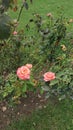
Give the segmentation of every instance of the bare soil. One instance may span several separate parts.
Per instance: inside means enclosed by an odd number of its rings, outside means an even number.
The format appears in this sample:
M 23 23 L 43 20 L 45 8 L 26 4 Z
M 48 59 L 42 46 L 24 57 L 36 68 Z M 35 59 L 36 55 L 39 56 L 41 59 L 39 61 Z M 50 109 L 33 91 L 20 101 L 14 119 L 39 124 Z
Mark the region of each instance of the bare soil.
M 6 101 L 0 102 L 0 130 L 5 130 L 6 127 L 11 124 L 13 120 L 17 120 L 16 121 L 21 118 L 23 117 L 27 117 L 26 116 L 31 114 L 33 111 L 33 110 L 42 109 L 44 106 L 45 108 L 48 100 L 45 98 L 45 93 L 42 95 L 41 96 L 38 92 L 35 94 L 31 92 L 29 92 L 29 96 L 26 98 L 21 98 L 17 105 L 13 106 L 10 106 L 8 102 Z

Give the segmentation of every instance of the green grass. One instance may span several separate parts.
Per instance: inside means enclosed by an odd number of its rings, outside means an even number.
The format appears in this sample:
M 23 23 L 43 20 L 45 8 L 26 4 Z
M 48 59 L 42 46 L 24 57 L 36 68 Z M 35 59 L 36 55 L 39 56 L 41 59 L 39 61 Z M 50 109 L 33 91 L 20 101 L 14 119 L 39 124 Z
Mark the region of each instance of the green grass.
M 26 120 L 22 119 L 24 120 L 20 120 L 17 122 L 13 123 L 11 127 L 9 127 L 9 129 L 7 127 L 7 130 L 68 130 L 73 130 L 73 107 L 72 103 L 73 103 L 72 101 L 65 100 L 67 101 L 62 101 L 59 103 L 55 103 L 50 101 L 48 102 L 48 106 L 45 108 L 41 110 L 34 112 L 31 116 L 26 118 Z
M 51 12 L 55 18 L 60 15 L 60 12 L 63 12 L 64 16 L 68 19 L 73 18 L 73 0 L 67 1 L 69 0 L 61 0 L 63 1 L 59 0 L 54 1 L 56 0 L 44 0 L 46 1 L 40 0 L 39 1 L 35 0 L 35 1 L 33 0 L 33 5 L 32 3 L 31 5 L 29 1 L 31 0 L 27 0 L 29 4 L 29 9 L 27 11 L 25 8 L 23 9 L 19 23 L 18 29 L 23 29 L 25 33 L 25 35 L 34 34 L 35 31 L 31 24 L 32 29 L 30 29 L 30 32 L 26 30 L 25 26 L 29 23 L 29 19 L 33 18 L 34 14 L 36 14 L 36 13 L 41 15 L 44 20 L 45 20 L 47 16 L 46 17 L 47 13 Z M 18 0 L 18 11 L 16 12 L 14 12 L 10 10 L 9 13 L 12 17 L 13 19 L 17 19 L 20 9 L 21 5 L 22 5 L 21 0 Z
M 73 0 L 68 1 L 70 0 L 55 0 L 57 1 L 53 0 L 44 0 L 46 1 L 40 0 L 39 1 L 35 0 L 36 1 L 33 0 L 33 4 L 31 4 L 29 5 L 29 9 L 27 12 L 26 9 L 25 10 L 24 8 L 21 16 L 20 23 L 22 25 L 18 25 L 21 27 L 25 27 L 24 26 L 32 16 L 33 14 L 37 13 L 41 15 L 43 16 L 41 17 L 46 17 L 46 14 L 50 12 L 55 16 L 57 16 L 61 10 L 62 11 L 63 11 L 65 17 L 69 18 L 73 18 Z M 20 2 L 18 2 L 18 6 L 19 8 L 17 13 L 10 11 L 10 15 L 11 14 L 13 18 L 17 18 L 17 15 L 20 9 L 21 4 L 21 0 L 17 0 Z

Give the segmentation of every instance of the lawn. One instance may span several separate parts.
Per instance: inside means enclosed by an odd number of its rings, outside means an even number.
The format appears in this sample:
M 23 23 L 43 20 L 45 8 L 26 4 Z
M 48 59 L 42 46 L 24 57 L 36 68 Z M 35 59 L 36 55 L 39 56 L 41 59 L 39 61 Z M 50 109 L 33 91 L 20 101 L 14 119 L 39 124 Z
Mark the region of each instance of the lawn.
M 26 119 L 23 118 L 23 121 L 22 119 L 20 120 L 19 118 L 19 121 L 13 123 L 11 127 L 10 125 L 9 129 L 8 127 L 7 130 L 73 130 L 73 101 L 66 100 L 64 101 L 59 102 L 55 102 L 51 100 L 47 102 L 49 103 L 48 104 L 47 107 L 42 109 L 43 110 L 39 110 L 33 113 L 30 117 L 26 117 Z
M 43 17 L 45 18 L 47 14 L 47 13 L 51 12 L 55 17 L 61 14 L 60 13 L 62 10 L 64 15 L 64 16 L 69 19 L 72 18 L 73 18 L 73 0 L 67 1 L 69 0 L 61 0 L 63 1 L 58 0 L 54 1 L 56 0 L 45 0 L 45 2 L 42 1 L 44 0 L 41 0 L 37 2 L 37 0 L 33 1 L 33 4 L 30 4 L 29 9 L 27 12 L 25 9 L 23 9 L 20 21 L 20 25 L 19 25 L 21 28 L 26 26 L 25 25 L 29 20 L 29 19 L 33 17 L 33 15 L 37 13 L 38 14 L 39 14 Z M 20 9 L 20 5 L 22 5 L 20 0 L 17 1 L 19 1 L 18 4 L 19 8 L 17 13 L 14 13 L 10 11 L 11 12 L 10 15 L 12 15 L 13 18 L 17 18 L 17 15 Z
M 73 130 L 73 101 L 67 99 L 65 100 L 60 101 L 52 99 L 48 99 L 48 101 L 46 105 L 41 109 L 39 110 L 34 110 L 28 117 L 27 114 L 23 113 L 24 117 L 21 118 L 17 121 L 14 119 L 12 123 L 9 127 L 6 128 L 6 130 Z M 67 19 L 69 19 L 73 18 L 73 0 L 68 1 L 68 0 L 48 0 L 33 0 L 33 2 L 31 5 L 29 2 L 29 9 L 27 10 L 24 8 L 21 15 L 19 23 L 18 30 L 23 29 L 24 31 L 25 36 L 32 35 L 32 34 L 35 35 L 35 31 L 32 23 L 31 28 L 28 32 L 26 28 L 25 29 L 26 24 L 28 24 L 30 19 L 32 19 L 34 14 L 40 14 L 44 20 L 46 19 L 47 15 L 47 13 L 52 13 L 55 18 L 59 16 L 61 12 L 62 12 Z M 31 47 L 30 52 L 29 54 L 26 53 L 29 51 L 29 47 L 25 45 L 26 49 L 25 51 L 24 49 L 25 55 L 25 60 L 23 57 L 23 62 L 21 63 L 25 63 L 29 61 L 31 62 L 29 63 L 33 63 L 36 59 L 36 63 L 34 63 L 40 65 L 38 69 L 41 67 L 42 63 L 40 64 L 41 61 L 37 59 L 41 59 L 39 58 L 40 57 L 36 58 L 37 56 L 35 52 L 36 48 L 38 48 L 38 44 L 41 42 L 38 43 L 37 41 L 38 41 L 36 36 L 36 42 L 34 40 L 34 43 L 36 43 L 35 46 L 33 46 L 33 51 L 31 45 L 30 49 Z M 12 18 L 16 19 L 20 10 L 20 6 L 22 5 L 21 0 L 19 0 L 18 4 L 18 8 L 17 12 L 13 12 L 12 10 L 8 10 L 10 11 L 8 12 Z M 27 37 L 28 42 L 27 40 L 28 45 L 30 45 L 30 43 L 28 39 Z M 73 24 L 70 29 L 70 31 L 73 31 L 72 28 Z M 29 60 L 28 54 L 30 57 L 30 59 Z M 31 53 L 31 51 L 33 55 L 30 55 Z M 14 52 L 16 53 L 16 49 Z M 34 58 L 34 54 L 36 55 Z M 39 62 L 38 64 L 37 62 L 38 60 Z M 20 50 L 21 52 L 23 51 L 21 50 Z M 23 49 L 22 47 L 21 49 Z M 18 81 L 17 83 L 19 83 Z M 18 53 L 17 54 L 18 56 Z M 31 61 L 32 59 L 32 62 Z

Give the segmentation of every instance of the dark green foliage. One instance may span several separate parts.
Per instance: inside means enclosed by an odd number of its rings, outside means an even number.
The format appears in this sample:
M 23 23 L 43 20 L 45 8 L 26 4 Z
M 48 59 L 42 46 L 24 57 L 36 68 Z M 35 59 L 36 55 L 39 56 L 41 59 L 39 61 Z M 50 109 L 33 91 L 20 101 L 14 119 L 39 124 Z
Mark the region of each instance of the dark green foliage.
M 11 23 L 11 18 L 7 15 L 4 14 L 0 15 L 0 40 L 5 40 L 9 38 L 11 33 L 12 28 Z
M 15 44 L 14 42 L 14 44 L 10 43 L 4 43 L 3 47 L 1 44 L 0 47 L 0 74 L 3 74 L 4 71 L 8 73 L 9 72 L 11 72 L 17 68 L 20 64 L 20 59 L 21 55 L 19 50 L 17 48 Z
M 12 0 L 2 0 L 2 4 L 6 10 L 9 6 L 11 1 Z

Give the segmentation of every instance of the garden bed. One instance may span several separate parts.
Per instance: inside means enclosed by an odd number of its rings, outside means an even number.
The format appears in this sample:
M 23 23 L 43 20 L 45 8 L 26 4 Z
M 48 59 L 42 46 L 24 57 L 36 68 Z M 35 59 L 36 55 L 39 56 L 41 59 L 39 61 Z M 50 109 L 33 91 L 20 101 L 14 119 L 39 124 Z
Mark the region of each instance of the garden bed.
M 16 120 L 15 121 L 19 120 L 19 119 L 24 117 L 24 118 L 32 113 L 34 109 L 35 110 L 42 109 L 44 106 L 45 108 L 48 101 L 49 100 L 45 98 L 45 93 L 42 95 L 41 96 L 38 92 L 35 94 L 30 92 L 28 97 L 26 98 L 21 98 L 19 102 L 18 101 L 16 106 L 12 106 L 12 104 L 10 107 L 7 101 L 1 102 L 0 103 L 0 129 L 3 130 L 7 127 L 6 126 L 10 125 L 12 122 L 12 121 Z

